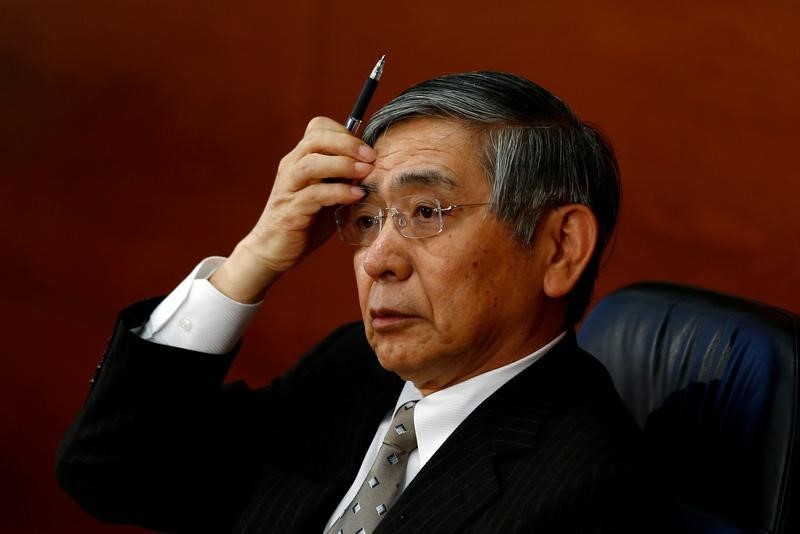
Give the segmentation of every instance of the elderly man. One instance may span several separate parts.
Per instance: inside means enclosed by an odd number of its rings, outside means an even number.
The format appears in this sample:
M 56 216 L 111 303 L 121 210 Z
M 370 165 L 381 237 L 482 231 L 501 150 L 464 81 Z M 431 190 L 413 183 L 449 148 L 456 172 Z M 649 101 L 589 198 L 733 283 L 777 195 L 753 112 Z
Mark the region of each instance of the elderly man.
M 620 201 L 617 166 L 609 145 L 553 95 L 527 80 L 504 73 L 485 72 L 445 76 L 413 86 L 374 115 L 361 141 L 330 118 L 312 119 L 301 142 L 280 163 L 272 192 L 258 223 L 226 259 L 207 259 L 163 303 L 142 302 L 123 312 L 84 409 L 62 443 L 57 470 L 62 484 L 85 508 L 102 519 L 179 532 L 371 533 L 377 532 L 654 532 L 658 526 L 641 523 L 657 500 L 639 463 L 639 436 L 602 366 L 576 346 L 572 329 L 588 304 L 603 250 L 613 230 Z M 354 247 L 354 265 L 363 322 L 342 327 L 313 349 L 292 371 L 266 388 L 252 391 L 241 383 L 221 385 L 244 327 L 271 285 L 332 233 L 334 219 L 341 239 Z

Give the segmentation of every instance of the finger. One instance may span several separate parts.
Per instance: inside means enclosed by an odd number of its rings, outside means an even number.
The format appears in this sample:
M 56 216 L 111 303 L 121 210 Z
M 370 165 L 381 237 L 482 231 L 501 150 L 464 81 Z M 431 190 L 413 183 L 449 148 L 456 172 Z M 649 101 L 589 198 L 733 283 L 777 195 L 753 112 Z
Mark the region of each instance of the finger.
M 293 151 L 298 158 L 306 154 L 317 153 L 332 155 L 345 155 L 361 161 L 372 162 L 377 157 L 374 149 L 345 130 L 345 132 L 329 130 L 317 129 L 306 134 Z
M 307 135 L 310 131 L 317 130 L 329 130 L 341 132 L 349 132 L 344 125 L 337 121 L 328 117 L 322 116 L 318 116 L 311 119 L 308 123 L 305 132 Z
M 316 153 L 306 155 L 296 162 L 285 178 L 281 181 L 289 191 L 297 191 L 317 181 L 332 177 L 360 180 L 366 177 L 373 169 L 373 165 L 344 156 L 331 156 Z
M 309 186 L 298 192 L 295 196 L 293 204 L 293 209 L 297 210 L 297 213 L 307 216 L 313 216 L 323 208 L 343 204 L 352 204 L 363 198 L 366 192 L 362 188 L 346 184 L 332 183 L 318 183 Z

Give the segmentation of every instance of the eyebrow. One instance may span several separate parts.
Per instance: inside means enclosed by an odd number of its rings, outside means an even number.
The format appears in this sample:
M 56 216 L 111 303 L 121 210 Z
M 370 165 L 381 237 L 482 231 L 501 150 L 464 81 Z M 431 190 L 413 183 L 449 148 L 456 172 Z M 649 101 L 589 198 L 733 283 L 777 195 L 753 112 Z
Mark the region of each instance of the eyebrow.
M 460 188 L 460 184 L 456 180 L 445 174 L 435 169 L 423 169 L 421 170 L 406 171 L 393 178 L 389 190 L 392 192 L 397 192 L 408 186 L 417 185 L 422 185 L 438 187 L 442 187 L 451 191 Z M 365 192 L 367 196 L 374 194 L 378 194 L 378 185 L 374 182 L 370 183 L 362 183 L 361 187 Z
M 390 189 L 397 190 L 410 185 L 442 186 L 451 190 L 456 189 L 460 186 L 454 179 L 434 169 L 424 169 L 415 171 L 407 171 L 402 173 L 394 179 Z

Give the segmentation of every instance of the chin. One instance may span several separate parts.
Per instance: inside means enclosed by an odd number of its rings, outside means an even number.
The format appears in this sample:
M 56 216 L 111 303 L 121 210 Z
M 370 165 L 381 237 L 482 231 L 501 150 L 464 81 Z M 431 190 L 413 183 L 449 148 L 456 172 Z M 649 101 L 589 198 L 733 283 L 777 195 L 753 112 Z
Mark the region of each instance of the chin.
M 415 360 L 415 354 L 395 346 L 388 350 L 382 347 L 380 342 L 374 348 L 376 355 L 381 366 L 388 371 L 393 372 L 405 380 L 411 380 L 412 376 L 419 366 L 419 362 Z

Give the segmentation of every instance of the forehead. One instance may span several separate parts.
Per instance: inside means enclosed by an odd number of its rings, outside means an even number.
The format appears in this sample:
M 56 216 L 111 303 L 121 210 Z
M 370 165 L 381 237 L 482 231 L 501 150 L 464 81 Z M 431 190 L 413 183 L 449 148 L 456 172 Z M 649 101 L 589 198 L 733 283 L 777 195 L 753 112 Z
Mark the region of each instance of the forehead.
M 488 193 L 488 181 L 479 160 L 477 134 L 460 123 L 444 119 L 417 118 L 404 121 L 393 125 L 380 136 L 374 146 L 377 156 L 374 169 L 362 184 L 372 195 L 389 196 L 411 189 L 423 188 L 463 195 L 467 192 Z

